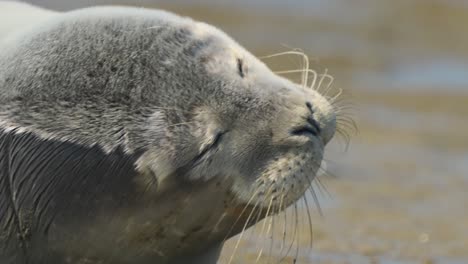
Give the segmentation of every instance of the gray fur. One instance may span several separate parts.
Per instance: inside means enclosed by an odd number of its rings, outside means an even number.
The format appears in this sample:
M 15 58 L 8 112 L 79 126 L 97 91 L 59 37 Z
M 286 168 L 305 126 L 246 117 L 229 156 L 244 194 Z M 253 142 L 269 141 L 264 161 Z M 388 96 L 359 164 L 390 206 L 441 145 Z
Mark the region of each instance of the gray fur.
M 301 87 L 274 74 L 266 66 L 222 32 L 209 25 L 161 11 L 134 8 L 102 7 L 84 9 L 56 15 L 4 42 L 0 48 L 0 128 L 9 136 L 27 134 L 42 142 L 62 142 L 86 148 L 99 148 L 103 157 L 121 150 L 134 160 L 135 173 L 130 180 L 135 184 L 127 199 L 133 202 L 129 207 L 116 207 L 112 224 L 105 225 L 109 212 L 91 208 L 96 215 L 93 221 L 71 224 L 59 216 L 50 216 L 51 222 L 61 219 L 47 235 L 52 242 L 27 248 L 19 256 L 53 246 L 56 259 L 70 258 L 82 261 L 88 258 L 96 263 L 163 263 L 173 261 L 179 254 L 194 255 L 219 254 L 219 243 L 227 236 L 235 235 L 243 224 L 228 233 L 238 216 L 232 210 L 249 202 L 266 208 L 273 198 L 281 198 L 287 206 L 297 200 L 308 187 L 322 160 L 324 146 L 333 136 L 335 128 L 335 114 L 330 104 L 315 91 Z M 307 125 L 307 118 L 313 118 L 322 130 L 315 136 L 308 134 L 291 134 L 292 130 Z M 149 230 L 146 239 L 132 240 L 141 230 Z M 62 235 L 68 227 L 81 231 L 72 231 L 69 237 Z M 72 215 L 75 209 L 71 206 L 66 213 Z M 157 187 L 147 188 L 154 179 Z M 19 241 L 8 240 L 12 247 Z M 7 232 L 18 233 L 11 227 Z M 243 67 L 239 73 L 239 59 Z M 81 187 L 83 192 L 92 187 Z M 312 110 L 305 105 L 310 101 Z M 21 220 L 21 214 L 15 218 Z

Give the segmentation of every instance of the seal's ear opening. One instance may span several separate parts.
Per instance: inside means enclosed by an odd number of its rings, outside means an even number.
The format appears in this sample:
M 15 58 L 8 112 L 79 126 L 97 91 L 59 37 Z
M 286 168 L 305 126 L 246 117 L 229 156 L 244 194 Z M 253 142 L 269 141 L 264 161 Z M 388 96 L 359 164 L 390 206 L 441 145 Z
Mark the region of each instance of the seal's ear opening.
M 237 59 L 237 66 L 239 74 L 243 79 L 245 76 L 243 61 L 242 59 L 238 58 Z
M 211 59 L 212 58 L 208 55 L 201 55 L 203 56 L 199 56 L 199 59 L 200 63 L 204 64 L 208 63 Z

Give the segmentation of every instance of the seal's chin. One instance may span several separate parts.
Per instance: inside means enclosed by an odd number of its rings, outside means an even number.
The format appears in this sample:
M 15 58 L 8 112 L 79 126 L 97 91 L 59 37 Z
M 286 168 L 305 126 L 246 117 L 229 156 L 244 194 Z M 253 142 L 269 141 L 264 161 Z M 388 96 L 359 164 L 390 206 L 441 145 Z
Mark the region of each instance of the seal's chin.
M 320 167 L 323 153 L 323 148 L 319 148 L 311 144 L 299 148 L 295 148 L 279 157 L 275 158 L 267 164 L 260 175 L 250 185 L 245 182 L 234 183 L 234 190 L 238 197 L 242 202 L 258 208 L 265 208 L 272 213 L 278 212 L 283 210 L 300 199 L 311 185 Z

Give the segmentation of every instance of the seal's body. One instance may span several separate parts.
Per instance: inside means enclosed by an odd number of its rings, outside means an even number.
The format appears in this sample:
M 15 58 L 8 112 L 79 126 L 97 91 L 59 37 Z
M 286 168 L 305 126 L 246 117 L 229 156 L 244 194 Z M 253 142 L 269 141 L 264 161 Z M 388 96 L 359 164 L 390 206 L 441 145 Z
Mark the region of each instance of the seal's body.
M 57 14 L 51 18 L 18 34 L 3 43 L 0 52 L 0 263 L 173 263 L 199 260 L 205 263 L 214 262 L 224 239 L 259 220 L 266 214 L 281 210 L 301 197 L 319 168 L 325 144 L 332 138 L 335 130 L 335 114 L 331 105 L 315 91 L 297 85 L 272 73 L 266 66 L 222 32 L 211 26 L 166 12 L 134 8 L 102 7 Z M 248 218 L 249 213 L 259 209 L 261 217 Z

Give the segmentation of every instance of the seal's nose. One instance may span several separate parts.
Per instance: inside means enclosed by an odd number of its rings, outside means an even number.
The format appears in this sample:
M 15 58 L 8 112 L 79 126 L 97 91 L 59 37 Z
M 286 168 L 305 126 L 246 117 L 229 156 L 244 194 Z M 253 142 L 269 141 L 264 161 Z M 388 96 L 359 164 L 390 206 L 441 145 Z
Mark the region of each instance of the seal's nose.
M 330 104 L 326 101 L 319 100 L 324 99 L 323 97 L 318 100 L 316 100 L 315 105 L 310 101 L 306 101 L 305 104 L 308 110 L 308 114 L 306 115 L 304 125 L 297 129 L 293 130 L 293 134 L 297 135 L 301 134 L 303 135 L 307 133 L 311 134 L 317 137 L 320 137 L 324 144 L 324 145 L 328 143 L 334 135 L 336 126 L 336 119 L 335 114 Z
M 310 102 L 306 102 L 306 105 L 309 111 L 310 111 L 310 115 L 306 118 L 308 124 L 309 124 L 317 130 L 318 134 L 320 134 L 321 130 L 320 124 L 315 120 L 313 114 L 314 116 L 314 111 Z
M 305 115 L 304 119 L 299 126 L 295 127 L 291 132 L 291 134 L 296 135 L 306 135 L 308 134 L 317 137 L 319 137 L 321 133 L 321 127 L 319 123 L 314 119 L 314 111 L 310 102 L 306 102 L 306 106 L 308 110 L 306 115 Z
M 333 138 L 336 128 L 336 110 L 327 99 L 315 90 L 305 88 L 296 84 L 292 83 L 288 80 L 283 80 L 282 85 L 273 95 L 278 104 L 285 105 L 288 110 L 278 119 L 278 123 L 290 125 L 279 134 L 287 133 L 290 135 L 313 137 L 319 139 L 325 145 Z M 278 97 L 278 91 L 282 95 Z

